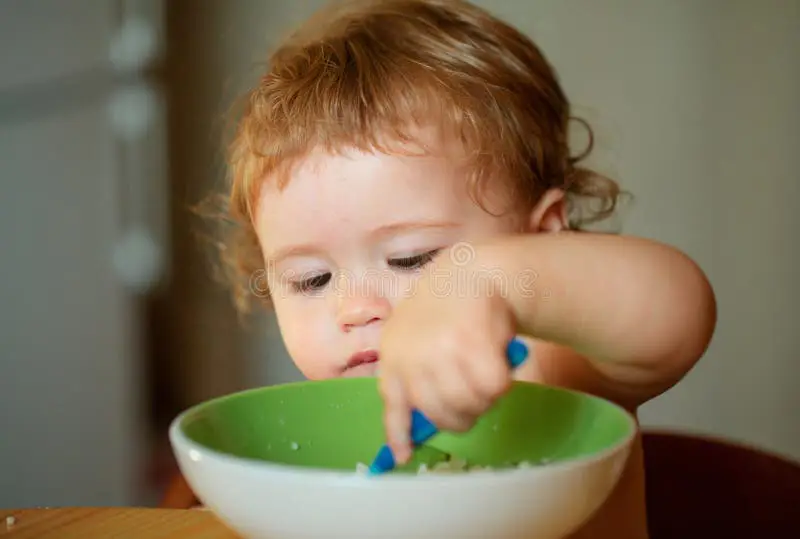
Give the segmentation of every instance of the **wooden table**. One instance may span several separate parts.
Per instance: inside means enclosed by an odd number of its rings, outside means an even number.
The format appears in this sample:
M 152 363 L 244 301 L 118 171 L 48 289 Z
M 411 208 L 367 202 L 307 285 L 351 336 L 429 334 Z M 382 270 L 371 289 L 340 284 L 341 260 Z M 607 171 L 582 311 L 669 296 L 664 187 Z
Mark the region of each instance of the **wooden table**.
M 135 508 L 81 508 L 64 508 L 0 510 L 0 537 L 12 539 L 91 539 L 95 538 L 122 539 L 241 539 L 206 510 L 186 510 Z

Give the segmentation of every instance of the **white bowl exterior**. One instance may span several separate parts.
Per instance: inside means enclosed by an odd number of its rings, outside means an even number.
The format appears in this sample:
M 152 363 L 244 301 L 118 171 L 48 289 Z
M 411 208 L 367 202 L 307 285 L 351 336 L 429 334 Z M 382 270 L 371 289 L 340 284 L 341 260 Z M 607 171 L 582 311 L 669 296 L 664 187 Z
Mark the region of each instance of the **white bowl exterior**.
M 232 529 L 248 539 L 303 539 L 345 537 L 352 539 L 372 539 L 406 537 L 418 539 L 442 539 L 472 537 L 500 539 L 559 539 L 577 529 L 604 503 L 619 479 L 630 451 L 633 435 L 614 449 L 594 458 L 504 472 L 473 472 L 466 476 L 371 477 L 304 470 L 291 471 L 285 467 L 249 462 L 218 454 L 195 445 L 179 432 L 176 420 L 170 435 L 181 472 L 199 499 Z

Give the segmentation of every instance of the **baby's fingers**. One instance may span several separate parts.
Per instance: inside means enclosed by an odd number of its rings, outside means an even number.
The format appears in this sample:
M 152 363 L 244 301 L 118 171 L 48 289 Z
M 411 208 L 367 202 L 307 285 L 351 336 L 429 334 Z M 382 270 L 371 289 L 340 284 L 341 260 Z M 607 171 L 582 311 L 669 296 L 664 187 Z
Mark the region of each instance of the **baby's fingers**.
M 412 452 L 410 437 L 411 419 L 411 412 L 403 386 L 399 379 L 389 374 L 384 374 L 380 379 L 380 388 L 384 404 L 384 422 L 388 444 L 398 465 L 404 464 L 410 459 Z
M 426 378 L 418 380 L 414 385 L 413 403 L 441 430 L 447 430 L 457 432 L 465 432 L 471 428 L 478 415 L 485 409 L 486 403 L 480 401 L 466 379 L 461 373 L 462 366 L 457 362 L 441 363 L 437 369 Z

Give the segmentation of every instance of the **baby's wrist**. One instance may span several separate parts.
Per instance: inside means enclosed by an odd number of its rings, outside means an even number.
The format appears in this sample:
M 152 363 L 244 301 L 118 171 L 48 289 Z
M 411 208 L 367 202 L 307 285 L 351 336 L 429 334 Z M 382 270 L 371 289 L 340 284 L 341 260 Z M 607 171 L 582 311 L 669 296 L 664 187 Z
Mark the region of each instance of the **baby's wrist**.
M 503 248 L 497 245 L 487 243 L 476 245 L 470 245 L 469 257 L 459 258 L 457 251 L 451 251 L 450 263 L 457 286 L 466 286 L 469 288 L 465 292 L 476 293 L 509 299 L 509 294 L 513 293 L 514 282 L 513 271 Z

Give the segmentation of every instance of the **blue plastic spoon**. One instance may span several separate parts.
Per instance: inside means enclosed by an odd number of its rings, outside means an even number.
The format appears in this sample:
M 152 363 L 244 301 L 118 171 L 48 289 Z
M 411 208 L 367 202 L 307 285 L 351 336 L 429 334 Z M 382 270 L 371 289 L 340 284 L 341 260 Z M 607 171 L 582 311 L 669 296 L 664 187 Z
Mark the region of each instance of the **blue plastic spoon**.
M 414 447 L 421 445 L 438 433 L 438 428 L 418 410 L 414 409 L 411 413 L 411 440 Z M 393 453 L 388 445 L 384 445 L 378 452 L 369 469 L 371 475 L 378 475 L 393 470 L 396 464 Z M 519 338 L 514 338 L 508 344 L 506 354 L 508 362 L 513 370 L 525 362 L 528 356 L 527 346 Z

